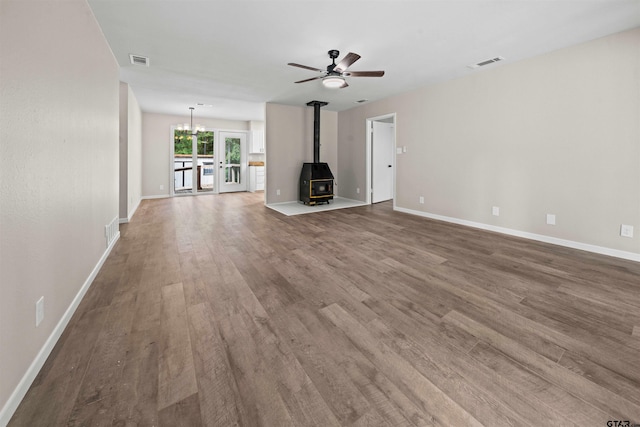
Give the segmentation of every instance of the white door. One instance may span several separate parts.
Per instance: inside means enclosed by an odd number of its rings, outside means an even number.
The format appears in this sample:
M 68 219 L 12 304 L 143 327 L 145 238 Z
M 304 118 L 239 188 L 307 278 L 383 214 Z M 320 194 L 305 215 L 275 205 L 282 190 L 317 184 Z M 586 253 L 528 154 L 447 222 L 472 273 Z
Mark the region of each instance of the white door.
M 220 132 L 220 136 L 218 144 L 219 154 L 217 158 L 218 164 L 218 173 L 219 193 L 230 192 L 247 191 L 249 177 L 248 177 L 246 153 L 247 149 L 247 134 L 244 132 Z
M 372 166 L 371 170 L 372 176 L 372 203 L 376 203 L 388 200 L 393 199 L 393 172 L 395 153 L 394 128 L 392 123 L 372 121 Z

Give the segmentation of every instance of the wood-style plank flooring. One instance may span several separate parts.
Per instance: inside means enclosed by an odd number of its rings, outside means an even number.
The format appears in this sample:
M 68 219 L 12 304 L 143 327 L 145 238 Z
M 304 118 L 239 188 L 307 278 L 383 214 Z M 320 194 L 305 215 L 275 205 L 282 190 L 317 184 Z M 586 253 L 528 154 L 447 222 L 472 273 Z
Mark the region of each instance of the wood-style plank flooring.
M 444 223 L 393 211 L 390 203 L 290 217 L 286 217 L 263 206 L 262 194 L 240 193 L 143 201 L 130 224 L 122 225 L 120 239 L 13 418 L 9 426 L 579 426 L 607 426 L 610 419 L 640 423 L 640 264 Z

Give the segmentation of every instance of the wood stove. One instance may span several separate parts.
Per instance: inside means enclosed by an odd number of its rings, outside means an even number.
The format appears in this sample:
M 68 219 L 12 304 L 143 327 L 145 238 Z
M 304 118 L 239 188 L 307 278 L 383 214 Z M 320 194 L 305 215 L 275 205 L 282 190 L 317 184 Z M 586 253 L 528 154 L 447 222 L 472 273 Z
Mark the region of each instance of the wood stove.
M 308 205 L 315 205 L 321 203 L 329 203 L 333 198 L 333 182 L 334 178 L 327 163 L 304 163 L 302 169 L 300 177 L 300 201 Z
M 301 202 L 307 205 L 314 205 L 323 203 L 327 203 L 334 198 L 333 189 L 333 184 L 334 178 L 327 163 L 323 163 L 319 162 L 320 145 L 320 108 L 329 103 L 320 101 L 312 101 L 306 104 L 314 107 L 314 163 L 304 163 L 301 172 L 299 182 L 300 187 L 299 196 Z

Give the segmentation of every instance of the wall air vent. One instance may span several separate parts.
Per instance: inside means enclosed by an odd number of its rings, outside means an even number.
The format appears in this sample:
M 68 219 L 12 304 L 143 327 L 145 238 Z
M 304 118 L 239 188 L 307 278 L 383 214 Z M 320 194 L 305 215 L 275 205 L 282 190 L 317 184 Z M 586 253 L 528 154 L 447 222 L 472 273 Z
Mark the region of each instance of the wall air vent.
M 129 54 L 131 64 L 134 65 L 138 65 L 149 66 L 149 58 L 147 57 L 141 56 L 139 55 Z
M 475 64 L 469 65 L 468 66 L 469 68 L 474 69 L 488 65 L 497 62 L 502 61 L 506 58 L 498 56 L 493 58 L 481 61 Z

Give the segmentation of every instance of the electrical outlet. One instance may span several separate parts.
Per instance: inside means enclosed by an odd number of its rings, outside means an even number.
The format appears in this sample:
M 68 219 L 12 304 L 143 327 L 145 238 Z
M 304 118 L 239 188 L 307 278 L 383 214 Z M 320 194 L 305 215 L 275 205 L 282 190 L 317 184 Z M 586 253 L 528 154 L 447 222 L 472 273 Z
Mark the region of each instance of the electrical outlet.
M 620 230 L 620 236 L 625 237 L 632 238 L 633 236 L 634 228 L 632 225 L 628 225 L 622 224 Z
M 419 197 L 419 202 L 420 204 L 424 204 L 424 197 L 422 196 Z
M 280 189 L 277 189 L 276 191 L 276 195 L 279 196 L 280 196 L 281 192 L 280 193 Z
M 44 317 L 44 296 L 42 296 L 36 303 L 36 327 L 39 326 L 42 321 Z
M 403 153 L 407 153 L 407 146 L 403 146 L 402 149 Z
M 398 154 L 402 154 L 403 152 L 402 147 L 397 147 L 396 149 L 396 153 Z
M 497 216 L 501 215 L 500 214 L 500 208 L 496 206 L 493 206 L 492 209 L 492 215 Z
M 556 215 L 554 214 L 547 214 L 546 217 L 546 224 L 551 225 L 556 225 Z
M 160 190 L 164 190 L 164 185 L 161 184 L 159 187 Z
M 361 193 L 360 192 L 360 188 L 357 188 L 356 191 L 357 194 Z

